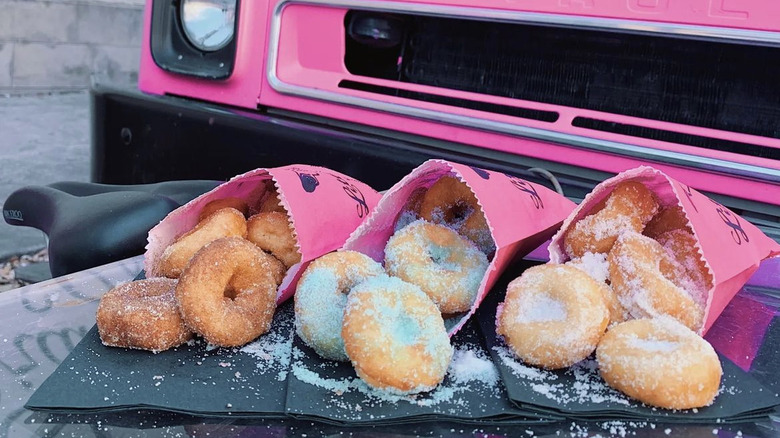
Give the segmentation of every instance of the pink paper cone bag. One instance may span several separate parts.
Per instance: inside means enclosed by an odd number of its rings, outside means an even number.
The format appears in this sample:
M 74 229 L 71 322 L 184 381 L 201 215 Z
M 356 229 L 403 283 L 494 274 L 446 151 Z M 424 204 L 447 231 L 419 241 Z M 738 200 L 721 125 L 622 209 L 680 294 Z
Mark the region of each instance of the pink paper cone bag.
M 369 214 L 382 196 L 367 185 L 350 177 L 326 168 L 306 165 L 291 165 L 284 167 L 254 170 L 238 176 L 193 200 L 172 212 L 149 232 L 144 264 L 148 278 L 157 275 L 157 266 L 164 251 L 177 237 L 193 228 L 197 224 L 200 211 L 209 201 L 232 197 L 244 200 L 250 207 L 256 205 L 266 192 L 266 181 L 272 181 L 287 212 L 290 221 L 297 236 L 298 248 L 302 256 L 301 262 L 290 268 L 278 290 L 278 302 L 284 301 L 294 293 L 296 281 L 310 261 L 342 246 L 348 237 Z
M 703 194 L 651 167 L 642 166 L 621 173 L 597 185 L 563 223 L 561 228 L 552 239 L 549 249 L 551 263 L 563 263 L 569 260 L 563 249 L 563 236 L 572 225 L 585 216 L 621 182 L 631 180 L 641 182 L 655 194 L 662 206 L 681 206 L 699 244 L 698 249 L 713 277 L 713 287 L 707 292 L 704 323 L 701 332 L 705 334 L 729 302 L 758 268 L 762 260 L 780 254 L 780 245 L 752 224 Z
M 485 170 L 442 160 L 429 160 L 418 167 L 387 191 L 369 217 L 350 237 L 343 248 L 361 252 L 380 262 L 384 261 L 384 250 L 386 243 L 393 233 L 396 219 L 414 192 L 421 188 L 428 188 L 444 175 L 452 174 L 468 185 L 475 195 L 484 213 L 496 246 L 496 251 L 481 282 L 477 297 L 469 312 L 453 324 L 448 324 L 449 335 L 456 333 L 472 314 L 508 264 L 513 258 L 527 254 L 551 237 L 563 220 L 574 208 L 575 204 L 559 194 L 545 187 L 499 172 Z

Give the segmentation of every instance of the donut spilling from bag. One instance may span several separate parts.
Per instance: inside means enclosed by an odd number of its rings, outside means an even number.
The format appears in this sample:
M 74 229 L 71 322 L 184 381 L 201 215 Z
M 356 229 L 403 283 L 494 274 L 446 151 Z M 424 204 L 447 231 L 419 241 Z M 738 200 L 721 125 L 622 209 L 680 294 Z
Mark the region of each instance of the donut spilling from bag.
M 98 331 L 105 345 L 149 350 L 157 352 L 177 346 L 197 336 L 213 347 L 240 347 L 268 332 L 277 306 L 294 292 L 294 281 L 307 261 L 340 247 L 381 197 L 378 193 L 359 181 L 325 168 L 303 165 L 292 165 L 270 169 L 257 169 L 238 176 L 173 211 L 149 232 L 147 249 L 144 260 L 146 280 L 135 281 L 115 288 L 106 294 L 98 314 Z
M 351 362 L 358 376 L 372 388 L 397 394 L 412 394 L 432 390 L 443 381 L 453 354 L 444 318 L 471 310 L 495 247 L 484 214 L 471 189 L 453 174 L 446 174 L 432 184 L 430 188 L 415 191 L 395 218 L 393 226 L 394 232 L 384 245 L 384 260 L 380 263 L 357 251 L 342 250 L 322 256 L 309 265 L 299 281 L 295 295 L 295 325 L 298 336 L 323 358 Z
M 667 204 L 639 179 L 619 181 L 586 211 L 582 209 L 567 221 L 553 240 L 550 250 L 561 249 L 550 263 L 529 269 L 509 284 L 504 302 L 499 305 L 496 322 L 497 332 L 519 359 L 529 364 L 548 369 L 566 368 L 595 354 L 600 373 L 607 384 L 633 398 L 649 405 L 669 409 L 689 409 L 711 405 L 719 391 L 722 369 L 717 355 L 707 341 L 701 338 L 708 293 L 713 286 L 713 278 L 691 226 L 680 204 Z
M 162 253 L 157 270 L 161 277 L 135 281 L 116 287 L 103 296 L 98 313 L 98 330 L 104 344 L 159 352 L 182 344 L 197 334 L 213 346 L 232 347 L 244 345 L 268 331 L 276 308 L 276 293 L 288 267 L 301 259 L 294 232 L 286 214 L 275 211 L 268 213 L 259 211 L 268 205 L 280 205 L 276 191 L 268 191 L 259 205 L 250 207 L 245 201 L 233 197 L 217 199 L 204 204 L 198 215 L 198 223 L 190 230 L 176 238 Z M 158 292 L 163 286 L 153 288 L 149 285 L 167 285 L 166 293 Z M 179 324 L 173 333 L 174 320 Z M 281 221 L 274 215 L 283 215 Z

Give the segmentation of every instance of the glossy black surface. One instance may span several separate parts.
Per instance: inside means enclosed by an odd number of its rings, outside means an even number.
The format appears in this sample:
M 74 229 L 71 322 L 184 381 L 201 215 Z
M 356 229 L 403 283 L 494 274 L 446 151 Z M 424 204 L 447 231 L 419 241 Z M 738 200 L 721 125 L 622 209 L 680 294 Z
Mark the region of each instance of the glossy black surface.
M 567 197 L 580 198 L 608 175 L 467 145 L 445 142 L 435 142 L 422 138 L 404 138 L 396 133 L 382 132 L 363 133 L 328 124 L 323 120 L 314 121 L 250 111 L 169 96 L 150 96 L 131 90 L 120 90 L 96 87 L 92 91 L 92 152 L 91 177 L 94 182 L 113 184 L 141 184 L 172 180 L 197 179 L 225 180 L 238 174 L 260 167 L 274 167 L 292 164 L 311 164 L 330 168 L 358 179 L 378 190 L 386 190 L 426 159 L 439 158 L 511 174 L 551 187 L 549 180 L 529 171 L 529 167 L 543 167 L 556 173 L 559 179 L 567 188 Z
M 318 421 L 289 419 L 249 420 L 230 417 L 208 418 L 141 409 L 98 415 L 56 415 L 24 409 L 23 405 L 48 376 L 58 367 L 93 325 L 97 301 L 103 293 L 115 284 L 133 279 L 141 268 L 141 258 L 137 257 L 35 285 L 0 294 L 0 319 L 4 322 L 0 347 L 0 436 L 42 436 L 105 437 L 137 436 L 160 437 L 304 437 L 337 436 L 382 437 L 422 436 L 478 437 L 557 436 L 582 437 L 611 436 L 668 437 L 775 437 L 780 435 L 780 412 L 748 423 L 727 424 L 711 421 L 689 424 L 674 424 L 658 421 L 597 420 L 593 421 L 567 420 L 546 424 L 512 426 L 469 424 L 446 421 L 427 421 L 420 423 L 377 427 L 367 426 L 343 427 Z M 716 325 L 722 330 L 721 350 L 742 353 L 751 359 L 743 363 L 751 375 L 776 394 L 780 391 L 778 360 L 780 348 L 780 293 L 777 289 L 777 280 L 780 276 L 780 262 L 766 261 L 762 268 L 740 292 Z M 527 263 L 511 267 L 499 284 L 518 274 Z M 180 367 L 160 373 L 174 372 L 197 375 L 197 370 Z M 128 388 L 153 382 L 127 381 Z M 90 378 L 86 375 L 80 384 L 91 385 Z M 94 369 L 95 373 L 110 373 L 109 369 Z M 773 287 L 757 286 L 772 281 Z M 764 321 L 756 327 L 753 321 Z

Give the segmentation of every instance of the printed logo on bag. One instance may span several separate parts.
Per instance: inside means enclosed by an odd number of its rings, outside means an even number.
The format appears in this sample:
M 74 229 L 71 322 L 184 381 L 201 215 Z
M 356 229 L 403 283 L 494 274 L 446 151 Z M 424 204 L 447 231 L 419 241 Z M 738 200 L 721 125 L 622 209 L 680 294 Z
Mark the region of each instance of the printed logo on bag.
M 356 202 L 356 209 L 358 217 L 362 218 L 368 214 L 370 210 L 368 206 L 362 191 L 349 180 L 339 175 L 331 174 L 337 181 L 341 183 L 344 191 L 347 195 Z
M 477 175 L 486 180 L 490 179 L 490 173 L 487 171 L 483 169 L 471 166 L 469 166 Z
M 716 206 L 716 212 L 720 218 L 729 229 L 730 235 L 736 244 L 740 245 L 744 242 L 749 242 L 749 237 L 743 228 L 738 216 L 722 205 L 713 200 L 710 201 Z
M 679 185 L 681 185 L 683 194 L 686 195 L 687 198 L 691 206 L 693 207 L 694 211 L 698 213 L 698 209 L 693 201 L 693 197 L 694 195 L 693 190 L 690 186 L 682 184 Z
M 319 184 L 319 179 L 318 181 L 317 176 L 319 176 L 319 173 L 308 173 L 293 169 L 293 170 L 298 176 L 300 180 L 303 189 L 308 193 L 313 193 L 316 189 Z
M 7 220 L 9 220 L 24 221 L 22 213 L 20 210 L 3 210 L 3 217 Z
M 534 205 L 538 209 L 543 209 L 544 205 L 542 200 L 536 189 L 533 184 L 517 177 L 510 175 L 504 174 L 516 188 L 523 192 L 527 193 L 531 199 Z

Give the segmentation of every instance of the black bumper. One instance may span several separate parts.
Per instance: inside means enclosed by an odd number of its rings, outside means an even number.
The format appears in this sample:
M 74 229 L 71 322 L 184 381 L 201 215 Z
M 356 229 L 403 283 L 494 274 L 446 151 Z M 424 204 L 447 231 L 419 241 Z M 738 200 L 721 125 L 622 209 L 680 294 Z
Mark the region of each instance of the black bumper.
M 575 199 L 587 193 L 594 184 L 607 176 L 570 167 L 465 145 L 399 134 L 391 131 L 367 130 L 359 125 L 349 126 L 336 126 L 326 119 L 311 120 L 291 114 L 271 114 L 260 111 L 250 111 L 169 96 L 151 96 L 132 90 L 93 88 L 92 93 L 92 153 L 91 176 L 94 182 L 114 184 L 138 184 L 174 180 L 203 179 L 223 180 L 252 169 L 300 163 L 324 166 L 352 176 L 379 190 L 387 189 L 415 167 L 427 159 L 439 158 L 512 174 L 552 187 L 549 180 L 528 168 L 542 167 L 555 173 L 566 189 L 566 195 Z

